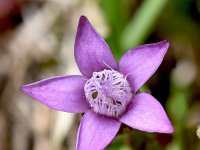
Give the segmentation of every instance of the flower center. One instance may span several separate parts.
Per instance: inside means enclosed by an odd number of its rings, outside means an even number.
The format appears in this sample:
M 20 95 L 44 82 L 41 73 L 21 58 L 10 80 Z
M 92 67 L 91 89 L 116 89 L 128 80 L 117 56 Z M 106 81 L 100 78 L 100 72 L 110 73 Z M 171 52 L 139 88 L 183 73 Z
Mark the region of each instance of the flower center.
M 131 99 L 133 95 L 131 89 L 131 88 L 128 82 L 122 74 L 116 71 L 112 70 L 104 70 L 100 72 L 94 72 L 92 77 L 87 81 L 84 88 L 85 92 L 86 98 L 90 105 L 92 110 L 97 113 L 111 117 L 117 118 L 121 116 L 124 111 L 125 111 L 127 106 L 131 100 Z

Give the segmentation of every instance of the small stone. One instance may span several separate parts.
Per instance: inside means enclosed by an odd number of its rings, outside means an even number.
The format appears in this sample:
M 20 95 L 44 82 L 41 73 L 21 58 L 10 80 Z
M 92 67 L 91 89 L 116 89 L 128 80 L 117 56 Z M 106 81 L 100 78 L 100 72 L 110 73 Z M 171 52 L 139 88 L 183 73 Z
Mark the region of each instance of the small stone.
M 196 132 L 199 139 L 200 139 L 200 126 L 197 130 L 197 132 Z

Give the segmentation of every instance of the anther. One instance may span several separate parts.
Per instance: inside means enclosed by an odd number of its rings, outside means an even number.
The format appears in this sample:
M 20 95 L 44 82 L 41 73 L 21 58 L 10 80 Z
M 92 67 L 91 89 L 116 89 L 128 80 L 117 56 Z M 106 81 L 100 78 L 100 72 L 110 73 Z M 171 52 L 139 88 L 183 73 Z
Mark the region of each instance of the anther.
M 120 73 L 114 70 L 104 70 L 100 72 L 94 72 L 92 77 L 87 81 L 84 88 L 85 92 L 86 98 L 90 105 L 92 110 L 97 113 L 111 117 L 116 118 L 120 117 L 126 109 L 126 108 L 131 100 L 133 95 L 129 84 L 125 77 Z

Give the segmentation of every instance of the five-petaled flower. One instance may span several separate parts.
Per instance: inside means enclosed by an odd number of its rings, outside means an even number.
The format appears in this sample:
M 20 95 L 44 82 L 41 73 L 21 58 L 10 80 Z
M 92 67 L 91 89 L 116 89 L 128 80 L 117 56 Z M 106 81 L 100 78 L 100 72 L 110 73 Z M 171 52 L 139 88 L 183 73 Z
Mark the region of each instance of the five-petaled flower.
M 75 56 L 76 62 L 82 75 L 59 76 L 43 80 L 38 82 L 23 86 L 21 91 L 37 100 L 45 105 L 50 107 L 56 110 L 74 113 L 84 113 L 78 131 L 76 149 L 79 150 L 102 150 L 111 142 L 117 133 L 122 123 L 123 123 L 130 127 L 140 130 L 149 132 L 170 133 L 174 130 L 162 106 L 155 98 L 148 94 L 143 92 L 138 92 L 139 88 L 148 80 L 157 69 L 161 63 L 169 45 L 169 41 L 164 41 L 157 43 L 140 46 L 130 50 L 124 54 L 117 64 L 108 46 L 101 36 L 97 33 L 86 17 L 82 16 L 79 21 L 75 43 Z

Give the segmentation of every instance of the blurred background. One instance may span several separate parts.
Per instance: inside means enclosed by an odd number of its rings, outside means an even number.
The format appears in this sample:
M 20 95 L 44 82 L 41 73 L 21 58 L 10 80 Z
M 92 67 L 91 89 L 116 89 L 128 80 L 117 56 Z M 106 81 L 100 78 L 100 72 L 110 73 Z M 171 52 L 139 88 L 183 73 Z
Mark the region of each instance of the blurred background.
M 99 33 L 105 38 L 113 52 L 117 60 L 130 48 L 146 43 L 158 42 L 167 38 L 171 42 L 170 47 L 161 66 L 141 90 L 151 92 L 152 95 L 158 99 L 165 109 L 175 128 L 175 133 L 171 135 L 154 133 L 148 133 L 139 131 L 123 126 L 117 136 L 107 148 L 107 150 L 200 150 L 200 141 L 197 135 L 197 130 L 200 123 L 200 28 L 200 0 L 0 0 L 0 150 L 75 150 L 76 136 L 81 116 L 81 114 L 77 115 L 55 111 L 39 103 L 19 92 L 19 88 L 23 85 L 56 75 L 80 74 L 74 60 L 73 51 L 74 40 L 79 17 L 83 15 L 87 16 Z

